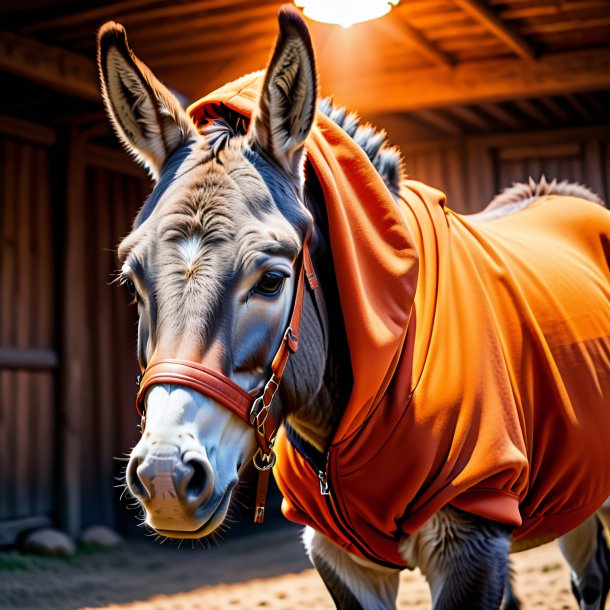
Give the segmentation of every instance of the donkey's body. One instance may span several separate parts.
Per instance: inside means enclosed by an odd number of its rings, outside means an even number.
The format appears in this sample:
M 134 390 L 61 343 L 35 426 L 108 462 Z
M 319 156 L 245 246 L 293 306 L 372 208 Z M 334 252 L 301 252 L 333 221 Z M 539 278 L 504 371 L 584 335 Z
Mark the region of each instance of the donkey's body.
M 575 590 L 583 609 L 599 610 L 608 588 L 607 548 L 592 516 L 610 491 L 609 453 L 604 445 L 610 431 L 608 404 L 610 333 L 608 250 L 610 215 L 598 205 L 570 197 L 532 197 L 525 211 L 509 215 L 523 200 L 494 204 L 488 213 L 470 221 L 447 210 L 438 192 L 413 182 L 400 184 L 394 153 L 383 149 L 381 138 L 359 136 L 365 155 L 340 127 L 320 118 L 310 137 L 308 173 L 303 174 L 303 147 L 314 122 L 316 99 L 315 66 L 306 27 L 293 13 L 283 12 L 279 39 L 259 96 L 254 75 L 230 95 L 214 94 L 191 110 L 196 120 L 215 115 L 200 109 L 228 107 L 227 121 L 215 121 L 203 136 L 152 75 L 129 51 L 123 29 L 111 24 L 100 35 L 100 63 L 105 97 L 120 138 L 150 167 L 158 185 L 120 249 L 124 279 L 137 289 L 140 312 L 139 355 L 143 368 L 165 357 L 199 362 L 251 392 L 262 386 L 291 313 L 295 260 L 309 235 L 325 299 L 305 295 L 298 350 L 289 362 L 272 414 L 288 420 L 293 442 L 281 435 L 277 442 L 279 480 L 290 516 L 309 525 L 305 544 L 339 608 L 393 608 L 397 585 L 397 566 L 419 566 L 430 581 L 435 608 L 498 608 L 506 583 L 511 531 L 533 543 L 558 536 L 579 525 L 580 536 L 565 536 L 561 547 L 572 566 Z M 158 531 L 175 537 L 200 537 L 213 533 L 224 520 L 242 466 L 256 449 L 250 428 L 208 395 L 180 385 L 153 385 L 146 395 L 147 426 L 128 467 L 128 484 L 147 509 L 147 522 Z M 312 470 L 303 449 L 322 455 L 327 463 Z M 556 195 L 571 194 L 565 187 L 554 187 Z
M 610 339 L 603 330 L 610 327 L 610 283 L 603 238 L 610 232 L 610 216 L 591 193 L 571 185 L 540 187 L 535 197 L 522 193 L 516 205 L 507 193 L 484 214 L 465 217 L 447 210 L 442 192 L 406 179 L 381 199 L 357 163 L 368 163 L 367 141 L 350 148 L 350 135 L 335 123 L 319 117 L 306 147 L 314 178 L 322 182 L 335 268 L 353 371 L 358 380 L 366 379 L 364 395 L 357 385 L 323 453 L 307 443 L 290 425 L 278 440 L 276 477 L 285 498 L 285 514 L 304 524 L 311 524 L 351 552 L 388 564 L 405 565 L 397 544 L 401 534 L 412 533 L 445 505 L 511 526 L 521 547 L 556 538 L 577 526 L 610 495 L 610 456 L 605 446 L 610 433 L 610 378 L 606 370 Z M 212 108 L 224 106 L 248 120 L 263 79 L 254 75 L 229 84 L 189 108 L 204 133 Z M 320 495 L 320 471 L 329 479 L 333 502 Z M 356 234 L 363 224 L 355 218 L 367 210 L 366 236 Z M 604 463 L 595 479 L 586 475 Z M 352 190 L 346 193 L 341 180 L 348 182 Z M 477 353 L 477 366 L 472 366 L 471 355 Z M 347 242 L 357 246 L 345 254 Z M 347 536 L 345 521 L 354 530 Z M 375 298 L 382 291 L 383 303 Z

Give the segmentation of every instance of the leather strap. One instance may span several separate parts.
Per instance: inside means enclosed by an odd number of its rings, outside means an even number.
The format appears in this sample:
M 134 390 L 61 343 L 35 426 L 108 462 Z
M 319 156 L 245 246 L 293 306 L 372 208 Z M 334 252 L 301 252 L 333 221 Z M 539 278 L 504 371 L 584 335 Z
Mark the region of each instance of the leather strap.
M 231 380 L 220 373 L 196 362 L 168 358 L 155 361 L 150 364 L 141 380 L 136 402 L 138 413 L 142 416 L 144 412 L 143 408 L 147 391 L 154 385 L 163 384 L 174 384 L 188 387 L 214 399 L 230 410 L 243 420 L 248 420 L 254 397 Z
M 167 358 L 157 360 L 150 363 L 143 375 L 136 400 L 136 410 L 145 419 L 144 405 L 147 392 L 154 385 L 166 383 L 188 387 L 215 400 L 254 427 L 258 448 L 253 460 L 255 467 L 259 470 L 254 519 L 255 523 L 263 523 L 265 504 L 270 471 L 276 461 L 273 446 L 279 426 L 269 409 L 281 382 L 289 357 L 298 350 L 300 328 L 306 282 L 309 289 L 314 292 L 319 286 L 310 256 L 308 240 L 306 240 L 302 250 L 291 317 L 279 347 L 271 363 L 271 375 L 259 396 L 247 392 L 230 379 L 221 373 L 196 362 Z

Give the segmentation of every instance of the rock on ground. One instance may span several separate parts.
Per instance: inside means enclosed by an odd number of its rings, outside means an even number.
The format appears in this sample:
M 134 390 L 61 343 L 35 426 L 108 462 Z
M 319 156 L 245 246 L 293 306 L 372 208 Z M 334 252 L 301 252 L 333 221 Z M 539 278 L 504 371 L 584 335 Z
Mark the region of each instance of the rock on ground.
M 66 534 L 58 530 L 47 528 L 43 528 L 32 532 L 26 536 L 23 542 L 23 552 L 47 556 L 73 556 L 76 550 L 75 545 L 71 538 Z

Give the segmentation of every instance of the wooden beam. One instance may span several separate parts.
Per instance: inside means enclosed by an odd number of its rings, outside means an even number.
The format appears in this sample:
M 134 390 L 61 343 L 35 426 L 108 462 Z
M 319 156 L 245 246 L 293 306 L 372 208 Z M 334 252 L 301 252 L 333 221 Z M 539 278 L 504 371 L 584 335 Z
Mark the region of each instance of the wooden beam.
M 453 0 L 459 7 L 481 23 L 510 48 L 520 57 L 527 60 L 533 60 L 535 57 L 535 50 L 522 37 L 508 27 L 493 11 L 478 0 Z
M 135 177 L 145 182 L 150 181 L 145 171 L 129 159 L 127 153 L 120 150 L 110 148 L 90 143 L 85 143 L 85 156 L 86 164 L 91 166 L 108 170 L 114 173 Z
M 421 120 L 424 122 L 434 127 L 442 132 L 457 136 L 461 135 L 461 131 L 458 125 L 437 112 L 429 110 L 418 110 L 413 117 L 417 121 Z
M 463 106 L 456 106 L 449 109 L 450 114 L 456 116 L 467 124 L 476 128 L 482 131 L 489 131 L 491 126 L 488 120 L 483 114 L 471 108 Z
M 610 47 L 544 56 L 536 62 L 518 59 L 509 59 L 458 64 L 451 70 L 437 68 L 397 71 L 391 73 L 363 74 L 357 79 L 336 80 L 332 85 L 336 100 L 354 110 L 361 112 L 379 113 L 502 101 L 606 89 L 610 88 Z
M 446 68 L 451 67 L 454 63 L 451 58 L 444 53 L 431 42 L 418 30 L 411 25 L 400 11 L 392 11 L 391 15 L 400 29 L 401 37 L 406 44 L 425 57 L 434 64 Z
M 100 100 L 98 83 L 97 70 L 94 62 L 87 58 L 64 49 L 45 44 L 4 30 L 0 30 L 0 70 L 14 74 L 22 78 L 36 82 L 60 91 L 91 100 Z
M 61 423 L 61 443 L 59 492 L 61 504 L 60 513 L 60 527 L 72 537 L 78 537 L 82 524 L 81 500 L 82 490 L 82 446 L 83 405 L 89 404 L 90 374 L 89 368 L 91 333 L 81 331 L 90 327 L 86 279 L 90 271 L 84 254 L 87 250 L 87 210 L 84 204 L 86 187 L 85 142 L 74 128 L 70 135 L 66 171 L 66 205 L 63 277 L 67 279 L 63 284 L 62 304 L 62 365 L 59 377 L 61 392 L 58 414 Z
M 591 112 L 576 96 L 571 94 L 565 97 L 566 101 L 587 121 L 591 123 L 595 122 L 595 118 Z
M 482 106 L 483 110 L 504 126 L 514 129 L 520 129 L 524 126 L 521 121 L 506 109 L 496 103 L 490 103 Z
M 53 129 L 9 116 L 0 115 L 0 134 L 6 136 L 13 137 L 49 147 L 53 146 L 56 140 L 56 133 Z
M 93 21 L 100 21 L 109 18 L 108 15 L 123 13 L 143 9 L 150 4 L 150 0 L 122 0 L 112 4 L 106 4 L 86 10 L 76 12 L 72 12 L 46 21 L 39 21 L 23 28 L 22 32 L 27 34 L 38 31 L 77 25 Z
M 556 102 L 553 98 L 549 97 L 541 97 L 539 101 L 551 114 L 553 116 L 558 118 L 562 121 L 568 123 L 571 121 L 571 117 L 569 113 L 564 109 L 560 103 Z
M 551 121 L 551 117 L 538 108 L 536 106 L 531 100 L 516 100 L 515 105 L 518 109 L 526 115 L 531 118 L 538 123 L 542 125 L 548 125 Z
M 0 347 L 0 369 L 35 370 L 49 370 L 58 367 L 58 357 L 55 350 L 48 349 L 5 347 Z

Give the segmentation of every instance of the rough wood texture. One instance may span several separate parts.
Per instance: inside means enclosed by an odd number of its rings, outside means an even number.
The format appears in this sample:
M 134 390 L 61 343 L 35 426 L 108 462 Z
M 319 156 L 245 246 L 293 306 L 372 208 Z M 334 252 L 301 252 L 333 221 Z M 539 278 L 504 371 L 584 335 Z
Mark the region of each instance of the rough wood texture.
M 48 180 L 48 151 L 35 144 L 8 138 L 0 143 L 0 301 L 0 520 L 20 518 L 32 515 L 50 515 L 53 503 L 53 480 L 55 407 L 52 370 L 57 364 L 57 355 L 54 349 L 54 275 L 53 234 L 50 230 L 52 209 Z
M 93 61 L 64 49 L 41 43 L 12 33 L 4 30 L 0 30 L 0 70 L 12 73 L 20 77 L 87 99 L 99 100 L 99 93 L 97 71 Z
M 599 49 L 547 56 L 534 63 L 522 60 L 501 60 L 459 65 L 449 71 L 436 69 L 420 70 L 407 75 L 381 73 L 374 77 L 362 78 L 357 85 L 348 81 L 337 82 L 335 86 L 336 100 L 349 99 L 351 108 L 364 112 L 403 111 L 470 103 L 476 103 L 562 94 L 566 91 L 574 92 L 610 88 L 610 49 Z
M 483 24 L 514 51 L 518 55 L 524 59 L 530 60 L 534 59 L 535 55 L 534 49 L 519 35 L 515 32 L 509 29 L 506 25 L 497 15 L 481 2 L 477 0 L 452 0 L 461 8 Z
M 75 538 L 81 529 L 81 468 L 82 418 L 87 406 L 87 388 L 90 381 L 89 372 L 90 342 L 86 292 L 87 262 L 84 255 L 87 248 L 85 188 L 84 143 L 75 129 L 71 135 L 67 170 L 68 184 L 66 207 L 67 236 L 65 246 L 65 277 L 70 279 L 64 284 L 63 303 L 63 335 L 62 339 L 64 358 L 61 382 L 62 393 L 60 408 L 62 425 L 61 450 L 61 491 L 62 499 L 61 522 L 62 529 Z

